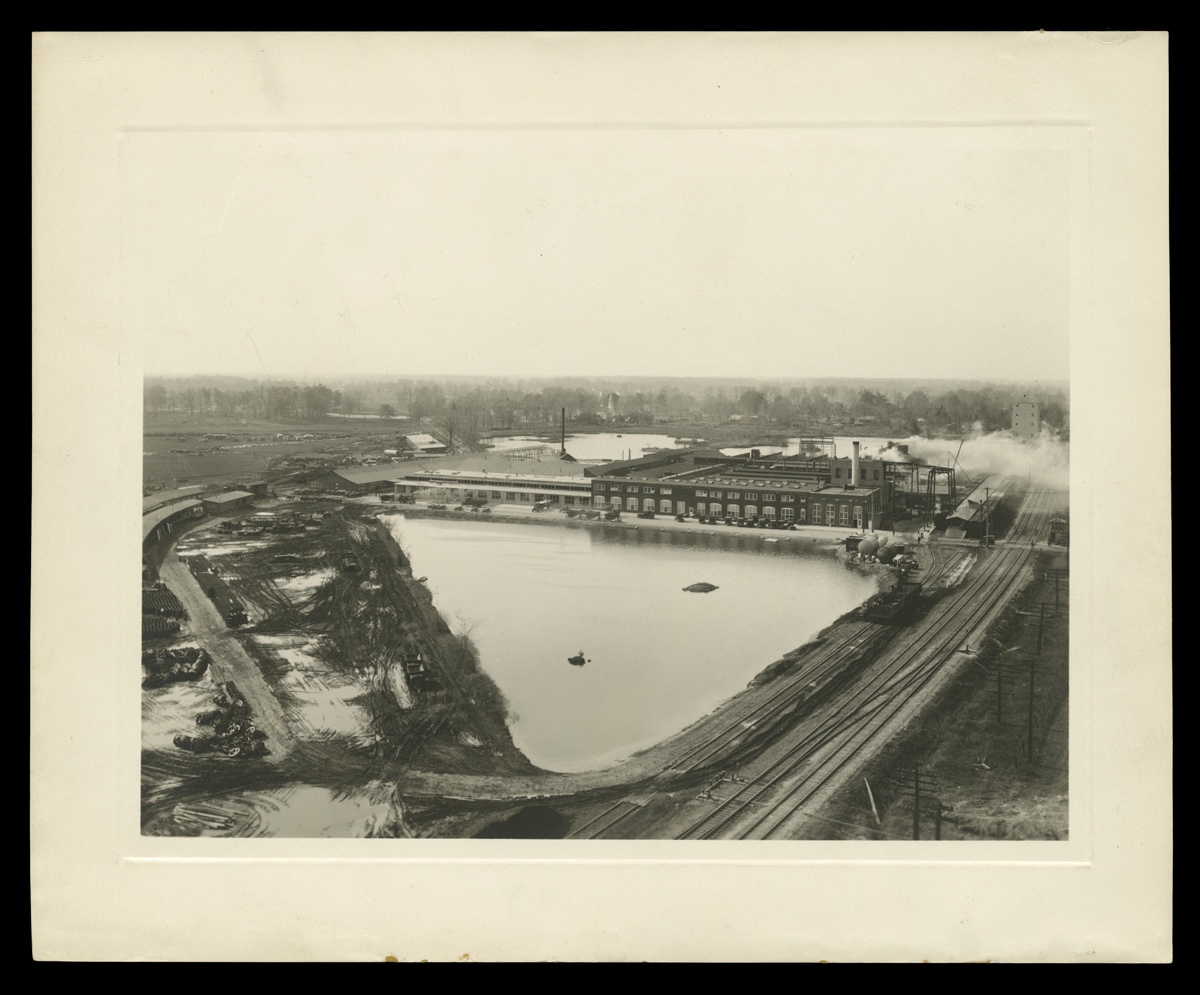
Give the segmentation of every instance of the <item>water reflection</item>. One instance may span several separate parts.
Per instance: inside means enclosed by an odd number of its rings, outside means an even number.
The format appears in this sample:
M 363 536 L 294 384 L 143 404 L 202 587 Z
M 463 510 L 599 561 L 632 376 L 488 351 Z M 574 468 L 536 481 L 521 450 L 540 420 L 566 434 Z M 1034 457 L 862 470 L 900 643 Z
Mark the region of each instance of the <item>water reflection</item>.
M 647 449 L 678 448 L 674 436 L 655 434 L 643 434 L 592 433 L 566 436 L 566 450 L 577 460 L 616 460 L 642 457 Z M 508 436 L 490 439 L 496 453 L 509 449 L 545 445 L 558 447 L 560 438 L 542 438 L 531 436 Z
M 704 536 L 652 530 L 605 531 L 388 517 L 389 524 L 420 574 L 426 575 L 437 607 L 452 625 L 460 617 L 470 625 L 485 668 L 511 702 L 513 739 L 534 764 L 567 773 L 605 766 L 655 743 L 707 713 L 783 653 L 799 645 L 874 592 L 873 581 L 845 569 L 837 560 L 800 537 L 770 543 L 757 536 Z M 701 581 L 718 586 L 709 594 L 688 593 L 682 589 Z M 567 663 L 581 649 L 591 662 L 581 667 Z

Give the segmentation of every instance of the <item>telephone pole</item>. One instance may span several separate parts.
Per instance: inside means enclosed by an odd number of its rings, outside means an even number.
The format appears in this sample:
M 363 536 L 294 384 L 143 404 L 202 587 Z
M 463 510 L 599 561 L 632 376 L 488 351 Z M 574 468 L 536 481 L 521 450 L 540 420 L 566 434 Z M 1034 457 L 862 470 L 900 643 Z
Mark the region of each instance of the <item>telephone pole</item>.
M 1028 711 L 1027 741 L 1028 751 L 1028 760 L 1030 764 L 1034 764 L 1034 681 L 1036 669 L 1036 661 L 1030 660 Z

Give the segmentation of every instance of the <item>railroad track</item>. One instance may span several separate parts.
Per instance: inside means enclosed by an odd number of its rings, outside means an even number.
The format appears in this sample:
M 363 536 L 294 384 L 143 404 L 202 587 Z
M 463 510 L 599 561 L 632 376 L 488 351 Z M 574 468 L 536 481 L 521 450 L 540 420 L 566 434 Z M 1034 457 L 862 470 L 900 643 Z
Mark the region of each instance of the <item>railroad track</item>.
M 1050 492 L 1033 492 L 1013 525 L 1008 542 L 991 553 L 989 567 L 964 583 L 922 638 L 901 652 L 893 662 L 850 693 L 799 740 L 715 808 L 675 837 L 685 839 L 732 838 L 769 838 L 781 831 L 817 791 L 876 739 L 891 720 L 957 651 L 961 638 L 978 624 L 978 620 L 1009 596 L 1034 550 L 1024 544 L 1044 527 L 1056 500 Z
M 845 660 L 845 650 L 860 651 L 884 640 L 888 631 L 874 623 L 862 623 L 854 626 L 852 630 L 821 646 L 795 674 L 783 679 L 780 688 L 765 699 L 737 707 L 731 702 L 726 725 L 663 771 L 662 777 L 676 778 L 719 763 L 718 757 L 742 745 L 758 726 L 775 719 L 798 705 L 806 696 L 806 692 Z M 605 831 L 641 806 L 623 799 L 572 831 L 567 838 L 588 838 Z

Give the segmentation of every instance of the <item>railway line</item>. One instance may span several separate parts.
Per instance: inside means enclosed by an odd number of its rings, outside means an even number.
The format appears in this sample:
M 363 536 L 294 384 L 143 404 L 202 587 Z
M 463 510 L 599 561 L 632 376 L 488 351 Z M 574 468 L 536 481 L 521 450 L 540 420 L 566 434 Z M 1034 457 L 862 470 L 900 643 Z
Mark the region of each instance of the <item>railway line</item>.
M 693 821 L 663 827 L 670 837 L 688 839 L 731 838 L 770 838 L 787 834 L 802 818 L 801 808 L 871 744 L 879 741 L 887 727 L 958 651 L 962 640 L 1014 593 L 1033 548 L 1028 541 L 1044 528 L 1056 499 L 1052 493 L 1034 490 L 1027 497 L 1005 540 L 984 554 L 983 568 L 968 572 L 967 548 L 930 549 L 930 565 L 923 579 L 927 590 L 949 580 L 949 590 L 932 606 L 923 626 L 903 631 L 911 637 L 862 681 L 835 693 L 828 701 L 816 703 L 810 719 L 782 741 L 738 769 L 751 775 L 743 781 L 722 768 L 757 727 L 775 724 L 803 704 L 807 691 L 832 672 L 846 671 L 846 653 L 869 659 L 891 642 L 885 626 L 859 622 L 828 644 L 770 697 L 757 700 L 731 714 L 727 725 L 661 774 L 643 793 L 620 800 L 573 830 L 569 838 L 605 837 L 642 808 L 651 796 L 691 772 L 708 775 L 708 785 L 697 801 L 715 800 L 716 806 Z
M 962 640 L 1015 591 L 1034 548 L 1025 542 L 1045 525 L 1055 499 L 1047 492 L 1030 493 L 1005 545 L 991 552 L 984 567 L 965 583 L 949 602 L 935 606 L 936 616 L 915 641 L 878 672 L 831 704 L 817 723 L 805 729 L 800 739 L 754 770 L 753 777 L 717 802 L 717 806 L 674 836 L 685 839 L 737 838 L 758 839 L 785 837 L 804 819 L 803 807 L 870 745 L 880 740 L 889 724 L 960 650 Z

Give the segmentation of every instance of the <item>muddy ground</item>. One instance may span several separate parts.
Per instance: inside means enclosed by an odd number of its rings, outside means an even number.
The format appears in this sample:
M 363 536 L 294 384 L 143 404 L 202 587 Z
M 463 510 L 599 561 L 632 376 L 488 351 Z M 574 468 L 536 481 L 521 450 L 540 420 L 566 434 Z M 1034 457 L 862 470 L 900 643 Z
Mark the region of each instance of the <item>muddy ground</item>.
M 410 768 L 433 772 L 500 775 L 538 772 L 514 746 L 507 728 L 507 704 L 493 681 L 479 668 L 477 655 L 468 638 L 451 632 L 434 608 L 428 590 L 413 578 L 406 559 L 386 527 L 361 505 L 324 502 L 291 502 L 277 507 L 277 516 L 246 515 L 254 528 L 271 521 L 303 522 L 302 531 L 244 536 L 207 528 L 192 531 L 176 546 L 178 556 L 206 555 L 245 604 L 251 621 L 237 631 L 237 639 L 258 665 L 283 708 L 296 743 L 287 756 L 262 759 L 190 754 L 171 745 L 171 737 L 190 725 L 187 714 L 209 710 L 219 690 L 209 678 L 182 690 L 144 692 L 143 797 L 146 832 L 171 832 L 169 809 L 189 799 L 296 784 L 334 788 L 346 795 L 369 785 L 394 784 Z M 420 674 L 405 670 L 404 662 L 418 659 Z

